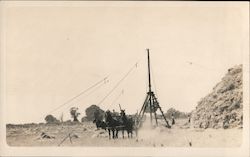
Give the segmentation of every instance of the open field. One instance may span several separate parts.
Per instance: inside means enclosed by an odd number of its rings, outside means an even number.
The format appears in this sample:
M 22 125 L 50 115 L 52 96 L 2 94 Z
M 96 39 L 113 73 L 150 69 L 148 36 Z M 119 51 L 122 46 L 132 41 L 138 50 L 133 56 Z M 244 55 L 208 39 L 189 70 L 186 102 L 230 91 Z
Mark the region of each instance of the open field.
M 62 124 L 52 125 L 44 124 L 22 125 L 7 125 L 7 135 L 6 139 L 9 146 L 58 146 L 70 132 L 72 136 L 71 143 L 69 137 L 59 146 L 104 146 L 121 147 L 125 146 L 140 147 L 144 146 L 149 147 L 220 147 L 238 147 L 241 145 L 242 137 L 242 128 L 224 129 L 203 129 L 193 128 L 189 126 L 186 119 L 182 120 L 177 120 L 175 125 L 170 129 L 161 126 L 154 128 L 148 127 L 146 123 L 139 131 L 138 136 L 131 139 L 127 138 L 127 134 L 125 132 L 125 139 L 121 138 L 122 134 L 123 133 L 119 132 L 119 139 L 108 139 L 108 132 L 104 130 L 96 129 L 95 124 L 88 122 L 81 123 L 75 124 Z M 41 138 L 41 133 L 43 132 L 47 134 L 47 135 L 55 137 L 50 139 L 46 138 Z

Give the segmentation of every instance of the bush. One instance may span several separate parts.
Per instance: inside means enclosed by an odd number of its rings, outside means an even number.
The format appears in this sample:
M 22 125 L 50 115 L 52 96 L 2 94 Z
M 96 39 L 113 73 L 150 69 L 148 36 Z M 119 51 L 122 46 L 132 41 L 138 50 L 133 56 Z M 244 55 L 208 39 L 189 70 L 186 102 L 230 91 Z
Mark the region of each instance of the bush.
M 87 117 L 82 117 L 81 122 L 85 122 L 88 121 Z
M 91 105 L 90 107 L 86 108 L 85 112 L 86 114 L 86 119 L 90 121 L 93 121 L 94 119 L 103 120 L 105 112 L 98 106 L 96 105 Z
M 58 121 L 53 115 L 47 115 L 45 118 L 46 123 L 59 123 L 59 119 Z
M 169 118 L 170 119 L 172 115 L 173 114 L 175 118 L 188 118 L 188 113 L 181 112 L 173 108 L 170 108 L 165 114 L 166 118 Z

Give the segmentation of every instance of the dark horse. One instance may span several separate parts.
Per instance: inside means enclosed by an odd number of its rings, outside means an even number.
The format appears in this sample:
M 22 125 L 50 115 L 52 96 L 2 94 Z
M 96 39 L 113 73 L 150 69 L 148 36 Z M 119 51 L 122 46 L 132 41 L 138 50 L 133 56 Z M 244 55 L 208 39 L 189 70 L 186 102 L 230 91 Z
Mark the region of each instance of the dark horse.
M 134 122 L 132 118 L 128 118 L 125 113 L 125 110 L 121 110 L 121 114 L 120 112 L 121 116 L 122 126 L 124 127 L 122 131 L 123 139 L 124 137 L 124 130 L 127 130 L 128 138 L 131 137 L 132 139 L 133 133 Z M 129 136 L 130 135 L 132 136 Z
M 115 139 L 113 138 L 118 138 L 118 131 L 119 131 L 118 127 L 120 126 L 120 122 L 112 117 L 112 115 L 110 111 L 108 111 L 110 110 L 106 111 L 105 118 L 106 125 L 109 133 L 109 140 L 111 137 L 111 130 L 112 132 L 112 138 Z
M 92 122 L 96 124 L 97 129 L 100 128 L 106 130 L 107 125 L 106 124 L 104 121 L 97 119 L 96 119 Z

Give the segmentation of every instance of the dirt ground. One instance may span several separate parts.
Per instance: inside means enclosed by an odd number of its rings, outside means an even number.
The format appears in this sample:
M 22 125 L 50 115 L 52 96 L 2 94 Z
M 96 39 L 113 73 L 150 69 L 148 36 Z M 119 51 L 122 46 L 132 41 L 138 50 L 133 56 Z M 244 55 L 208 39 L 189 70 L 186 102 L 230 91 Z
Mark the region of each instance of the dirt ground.
M 122 137 L 122 133 L 119 132 L 119 139 L 108 139 L 108 132 L 100 129 L 96 129 L 95 124 L 88 122 L 81 123 L 77 124 L 66 124 L 48 125 L 44 124 L 24 125 L 18 125 L 7 126 L 7 135 L 6 139 L 9 146 L 71 146 L 96 146 L 105 147 L 103 146 L 122 147 L 126 146 L 131 147 L 193 147 L 240 147 L 242 140 L 242 128 L 226 129 L 204 129 L 192 128 L 185 118 L 181 120 L 177 120 L 175 125 L 170 129 L 163 126 L 159 126 L 154 128 L 145 123 L 142 128 L 138 132 L 137 138 L 134 133 L 133 138 L 128 138 L 126 132 L 124 140 Z M 42 132 L 49 136 L 54 137 L 49 139 L 40 137 Z M 71 140 L 67 137 L 71 132 Z

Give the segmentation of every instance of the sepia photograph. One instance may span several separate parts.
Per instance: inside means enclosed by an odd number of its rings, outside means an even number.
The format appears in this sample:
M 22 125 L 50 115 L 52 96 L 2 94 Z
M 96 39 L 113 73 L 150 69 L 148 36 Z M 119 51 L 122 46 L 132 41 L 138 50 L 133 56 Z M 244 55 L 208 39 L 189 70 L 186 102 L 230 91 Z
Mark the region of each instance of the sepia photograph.
M 60 155 L 67 156 L 241 156 L 249 156 L 249 2 L 199 2 L 191 1 L 187 2 L 147 1 L 135 2 L 95 1 L 2 1 L 0 9 L 0 23 L 1 93 L 0 115 L 1 133 L 0 156 L 56 156 Z

